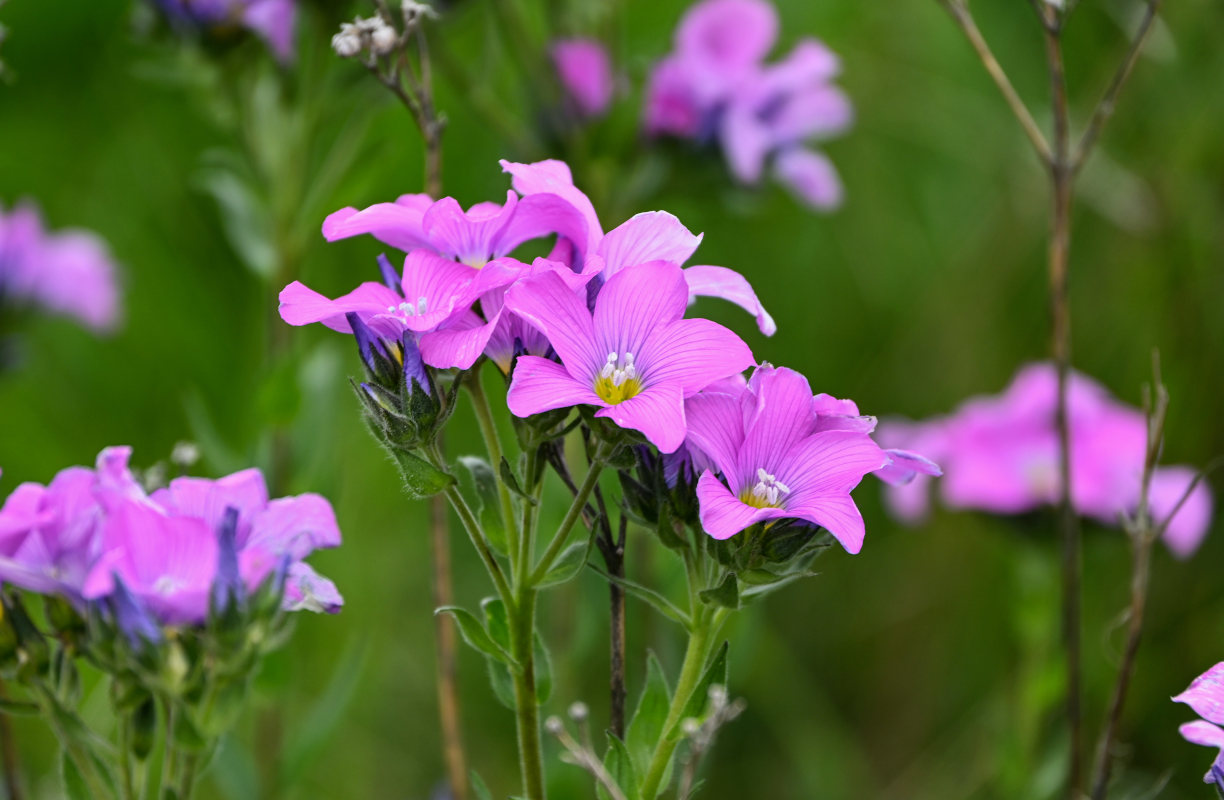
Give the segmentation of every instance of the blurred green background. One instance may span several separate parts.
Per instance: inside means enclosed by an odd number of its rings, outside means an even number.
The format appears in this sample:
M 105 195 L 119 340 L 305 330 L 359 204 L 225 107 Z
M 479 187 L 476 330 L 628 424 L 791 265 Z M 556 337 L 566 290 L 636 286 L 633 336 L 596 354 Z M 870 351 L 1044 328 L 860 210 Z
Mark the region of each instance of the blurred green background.
M 283 91 L 254 42 L 182 50 L 124 0 L 11 0 L 0 12 L 10 34 L 1 51 L 16 80 L 0 87 L 0 200 L 36 199 L 53 227 L 84 226 L 105 236 L 123 267 L 128 319 L 116 337 L 99 340 L 66 321 L 31 314 L 2 323 L 19 336 L 18 365 L 0 376 L 0 495 L 121 442 L 134 445 L 137 465 L 165 459 L 177 440 L 200 441 L 207 475 L 260 463 L 286 492 L 319 491 L 334 501 L 347 543 L 314 559 L 348 599 L 340 617 L 303 616 L 291 644 L 268 663 L 254 705 L 210 774 L 208 797 L 429 797 L 443 773 L 435 725 L 432 629 L 425 508 L 400 496 L 393 469 L 363 430 L 345 377 L 358 371 L 351 341 L 326 331 L 274 325 L 275 294 L 289 274 L 332 294 L 374 275 L 375 241 L 325 244 L 316 231 L 326 212 L 421 190 L 420 142 L 408 116 L 355 65 L 329 56 L 326 43 L 336 25 L 365 5 L 311 7 L 301 31 L 303 52 Z M 521 46 L 503 41 L 491 2 L 468 0 L 449 6 L 433 38 L 452 68 L 439 70 L 439 105 L 446 113 L 444 187 L 465 204 L 505 196 L 497 158 L 569 157 L 609 228 L 636 211 L 665 207 L 706 237 L 696 260 L 741 269 L 778 321 L 779 335 L 765 340 L 742 313 L 711 300 L 698 310 L 740 330 L 760 358 L 804 370 L 816 390 L 855 398 L 866 413 L 920 417 L 949 410 L 968 394 L 999 391 L 1019 365 L 1048 352 L 1045 288 L 1046 183 L 1026 142 L 960 34 L 933 0 L 780 2 L 783 45 L 816 34 L 844 57 L 844 84 L 858 109 L 854 131 L 827 146 L 848 187 L 844 209 L 814 217 L 776 187 L 733 188 L 718 154 L 673 146 L 646 151 L 636 134 L 643 74 L 666 49 L 684 2 L 557 2 L 529 6 L 535 33 L 610 31 L 629 91 L 607 121 L 535 152 L 506 143 L 470 100 L 530 130 L 541 120 L 513 67 Z M 721 737 L 707 766 L 704 798 L 1036 798 L 1053 796 L 1064 768 L 1060 735 L 1056 549 L 1047 515 L 1018 520 L 939 511 L 925 528 L 902 529 L 886 516 L 871 478 L 857 493 L 870 533 L 861 555 L 830 554 L 817 563 L 822 575 L 774 595 L 730 627 L 732 690 L 749 708 Z M 1136 405 L 1157 346 L 1172 399 L 1165 461 L 1200 465 L 1223 452 L 1224 290 L 1224 5 L 1211 0 L 1170 3 L 1082 182 L 1071 253 L 1075 364 Z M 1167 699 L 1224 656 L 1224 528 L 1218 523 L 1199 553 L 1184 563 L 1158 552 L 1147 633 L 1122 729 L 1119 797 L 1210 797 L 1200 778 L 1214 754 L 1181 741 L 1175 727 L 1193 714 Z M 1119 531 L 1085 526 L 1085 642 L 1089 731 L 1095 740 L 1122 643 L 1130 553 Z M 583 698 L 606 720 L 606 588 L 590 573 L 545 601 L 558 678 L 549 713 Z M 1120 57 L 1137 1 L 1083 0 L 1066 34 L 1074 115 L 1082 124 Z M 513 721 L 488 690 L 480 657 L 461 653 L 465 734 L 473 762 L 500 797 L 514 790 Z M 1048 121 L 1041 42 L 1028 3 L 978 0 L 973 11 L 1040 122 Z M 27 780 L 40 796 L 55 796 L 52 737 L 36 719 L 16 720 Z M 673 675 L 680 660 L 674 632 L 630 599 L 630 653 L 653 648 Z M 666 581 L 672 567 L 657 545 L 638 533 L 630 539 L 630 578 Z M 458 599 L 472 607 L 487 589 L 465 541 L 454 537 Z M 555 797 L 593 797 L 583 772 L 559 762 L 548 745 Z M 450 431 L 451 453 L 474 452 L 473 421 L 461 411 Z M 630 697 L 638 692 L 645 663 L 630 662 Z M 268 426 L 282 430 L 287 445 L 271 446 Z

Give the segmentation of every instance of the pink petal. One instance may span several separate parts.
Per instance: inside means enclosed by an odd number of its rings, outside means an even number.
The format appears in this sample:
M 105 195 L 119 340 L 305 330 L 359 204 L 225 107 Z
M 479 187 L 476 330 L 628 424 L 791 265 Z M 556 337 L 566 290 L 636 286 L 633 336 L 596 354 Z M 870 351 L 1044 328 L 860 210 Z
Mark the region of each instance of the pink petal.
M 681 270 L 675 264 L 658 262 L 636 265 L 614 274 L 603 286 L 596 300 L 593 321 L 595 340 L 598 344 L 597 365 L 602 365 L 608 353 L 632 353 L 637 357 L 648 358 L 643 346 L 653 331 L 682 318 L 687 304 L 688 292 Z
M 252 0 L 243 11 L 243 24 L 263 38 L 280 62 L 286 63 L 292 60 L 296 17 L 296 7 L 293 0 Z
M 791 449 L 782 463 L 778 463 L 776 475 L 789 485 L 797 502 L 800 495 L 815 494 L 845 494 L 857 486 L 866 474 L 880 469 L 888 464 L 889 458 L 868 435 L 849 431 L 826 431 L 813 434 Z
M 1200 545 L 1210 526 L 1213 503 L 1211 493 L 1205 481 L 1201 480 L 1169 523 L 1164 536 L 1165 543 L 1176 556 L 1184 558 L 1194 553 Z M 1176 507 L 1197 474 L 1196 470 L 1188 467 L 1172 466 L 1159 468 L 1153 472 L 1149 500 L 1150 509 L 1153 520 L 1162 525 Z
M 852 498 L 848 495 L 829 495 L 817 497 L 805 498 L 803 502 L 798 501 L 787 506 L 788 515 L 810 521 L 824 528 L 839 541 L 848 553 L 855 554 L 860 552 L 865 536 L 865 523 Z
M 755 402 L 750 420 L 747 424 L 744 444 L 740 454 L 741 469 L 734 476 L 727 474 L 733 490 L 739 491 L 756 482 L 756 470 L 761 467 L 776 475 L 794 489 L 791 476 L 784 477 L 778 473 L 778 467 L 785 455 L 815 430 L 815 419 L 810 410 L 812 395 L 808 381 L 802 374 L 787 368 L 775 368 L 767 365 L 757 368 L 749 385 L 755 392 Z
M 1195 744 L 1220 748 L 1224 748 L 1224 730 L 1217 726 L 1205 721 L 1198 720 L 1193 722 L 1185 723 L 1178 727 L 1179 733 L 1188 741 Z
M 608 233 L 599 244 L 596 252 L 606 261 L 605 276 L 609 277 L 627 267 L 653 261 L 668 261 L 680 266 L 691 256 L 701 242 L 702 234 L 694 235 L 673 215 L 664 211 L 639 213 Z
M 785 57 L 765 68 L 760 75 L 760 91 L 765 94 L 792 94 L 831 81 L 841 71 L 840 58 L 826 46 L 814 38 L 807 37 L 800 40 Z
M 663 384 L 646 387 L 641 393 L 617 405 L 607 406 L 596 412 L 596 416 L 610 418 L 620 427 L 638 430 L 663 453 L 672 453 L 683 443 L 686 432 L 683 395 L 677 384 Z
M 309 565 L 303 562 L 295 562 L 289 568 L 285 583 L 284 609 L 290 611 L 307 610 L 330 613 L 337 613 L 343 605 L 343 600 L 334 583 L 329 579 L 320 575 Z
M 777 155 L 774 166 L 775 177 L 792 191 L 801 200 L 816 210 L 826 210 L 838 207 L 842 203 L 844 194 L 840 179 L 831 162 L 823 155 L 802 147 L 792 147 Z
M 776 331 L 776 325 L 773 319 L 763 306 L 748 281 L 739 273 L 725 267 L 701 265 L 684 268 L 684 277 L 690 291 L 690 302 L 698 296 L 717 297 L 733 303 L 756 317 L 759 329 L 765 336 L 772 336 Z
M 422 225 L 425 210 L 433 202 L 425 195 L 405 195 L 393 203 L 378 203 L 360 211 L 349 206 L 332 213 L 324 220 L 322 231 L 326 240 L 330 242 L 363 234 L 371 234 L 377 239 L 391 246 L 406 252 L 422 247 L 432 247 L 431 242 Z
M 911 482 L 919 475 L 937 477 L 942 475 L 942 471 L 937 464 L 921 455 L 907 451 L 892 449 L 884 452 L 892 461 L 884 467 L 875 471 L 876 477 L 888 484 L 895 486 L 902 486 Z
M 1224 724 L 1224 662 L 1216 664 L 1206 672 L 1196 678 L 1184 692 L 1172 698 L 1173 702 L 1186 703 L 1201 717 L 1216 724 Z
M 778 32 L 778 18 L 772 4 L 763 0 L 703 0 L 688 9 L 677 28 L 675 41 L 677 50 L 721 66 L 730 73 L 758 64 L 772 48 Z
M 500 236 L 515 214 L 518 197 L 514 192 L 508 190 L 505 206 L 488 203 L 478 204 L 465 212 L 454 198 L 447 197 L 435 202 L 423 216 L 422 227 L 439 253 L 450 256 L 473 266 L 482 266 L 490 260 L 506 254 L 508 250 L 502 246 Z
M 319 322 L 334 330 L 347 333 L 352 332 L 345 316 L 349 312 L 356 312 L 364 316 L 386 313 L 389 306 L 395 306 L 404 300 L 397 293 L 382 284 L 370 282 L 363 283 L 353 291 L 334 300 L 329 299 L 295 280 L 283 289 L 279 296 L 281 317 L 286 323 L 297 326 Z
M 504 171 L 512 175 L 512 184 L 515 190 L 526 197 L 541 194 L 551 194 L 559 197 L 577 210 L 586 222 L 586 236 L 580 241 L 574 240 L 583 256 L 588 254 L 603 236 L 603 230 L 590 199 L 574 186 L 571 172 L 564 162 L 556 160 L 547 160 L 526 164 L 501 160 L 500 163 Z
M 332 506 L 326 499 L 316 494 L 304 494 L 295 496 L 274 499 L 252 519 L 250 535 L 242 546 L 243 550 L 258 550 L 277 557 L 288 556 L 295 561 L 304 558 L 316 549 L 337 547 L 341 542 L 341 535 Z
M 647 338 L 641 349 L 640 368 L 646 382 L 679 383 L 686 397 L 706 387 L 714 381 L 736 375 L 756 363 L 749 347 L 734 333 L 723 326 L 705 319 L 683 319 L 655 329 Z
M 732 395 L 709 391 L 704 391 L 685 400 L 685 408 L 688 442 L 707 455 L 722 473 L 732 474 L 736 471 L 739 452 L 743 444 L 744 426 L 741 398 Z
M 551 55 L 561 84 L 581 113 L 587 116 L 597 116 L 603 113 L 611 102 L 614 86 L 611 64 L 607 51 L 599 41 L 587 38 L 574 38 L 555 41 L 552 46 Z
M 520 417 L 526 417 L 550 410 L 580 405 L 603 405 L 603 401 L 595 394 L 593 386 L 576 380 L 562 365 L 544 358 L 524 355 L 517 358 L 507 396 L 507 405 L 512 413 Z
M 471 292 L 471 287 L 479 274 L 479 270 L 443 257 L 424 249 L 412 251 L 405 259 L 402 282 L 403 299 L 397 298 L 391 305 L 397 305 L 401 302 L 419 306 L 421 299 L 425 300 L 425 312 L 403 317 L 403 324 L 411 330 L 422 332 L 432 330 L 454 314 L 463 310 L 476 300 L 476 294 Z
M 607 353 L 597 353 L 592 317 L 585 304 L 558 274 L 550 271 L 517 283 L 507 291 L 505 301 L 506 308 L 518 315 L 545 334 L 571 374 L 577 378 L 589 379 L 593 388 L 593 375 L 604 362 Z
M 734 496 L 727 487 L 710 472 L 706 471 L 699 478 L 696 491 L 700 506 L 699 515 L 702 527 L 708 535 L 716 539 L 725 540 L 762 520 L 787 516 L 786 512 L 779 509 L 768 508 L 760 509 L 747 505 Z
M 824 85 L 808 88 L 790 95 L 770 119 L 770 127 L 777 140 L 785 142 L 799 142 L 815 137 L 826 138 L 845 131 L 852 123 L 854 114 L 849 99 L 843 91 L 833 86 Z
M 449 323 L 441 329 L 421 334 L 419 343 L 422 359 L 426 364 L 441 369 L 457 368 L 469 369 L 484 351 L 499 323 L 501 315 L 500 311 L 486 322 L 470 311 L 453 324 Z
M 719 140 L 733 176 L 739 181 L 746 184 L 755 184 L 760 180 L 768 156 L 780 142 L 770 127 L 759 119 L 756 96 L 734 97 L 724 115 L 719 130 Z
M 583 213 L 571 200 L 556 194 L 546 193 L 528 195 L 518 203 L 514 217 L 500 235 L 501 249 L 506 252 L 511 252 L 522 242 L 555 234 L 569 241 L 582 253 L 588 252 L 597 233 L 590 231 L 590 222 Z

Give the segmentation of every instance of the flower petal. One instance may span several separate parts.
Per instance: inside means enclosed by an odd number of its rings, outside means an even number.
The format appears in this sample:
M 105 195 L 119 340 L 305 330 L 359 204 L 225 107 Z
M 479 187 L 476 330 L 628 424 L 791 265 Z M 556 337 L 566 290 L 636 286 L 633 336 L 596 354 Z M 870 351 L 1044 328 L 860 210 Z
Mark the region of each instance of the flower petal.
M 396 292 L 381 284 L 370 282 L 363 283 L 350 293 L 332 300 L 310 289 L 299 282 L 295 281 L 283 289 L 279 296 L 281 317 L 288 324 L 297 326 L 320 322 L 334 330 L 349 333 L 351 329 L 345 316 L 348 312 L 355 312 L 365 318 L 386 312 L 388 307 L 397 305 L 403 300 Z
M 473 266 L 482 266 L 490 260 L 509 252 L 501 246 L 500 236 L 515 214 L 518 197 L 514 192 L 508 190 L 505 204 L 501 206 L 490 203 L 477 204 L 465 212 L 454 198 L 443 198 L 432 205 L 422 218 L 422 227 L 439 253 L 450 256 Z
M 1171 699 L 1175 702 L 1184 703 L 1188 705 L 1201 717 L 1213 723 L 1224 724 L 1224 661 L 1215 665 L 1194 680 L 1186 690 Z
M 403 301 L 397 300 L 389 305 L 397 306 L 402 302 L 416 306 L 416 313 L 403 319 L 404 325 L 412 330 L 421 332 L 432 330 L 453 315 L 464 310 L 476 299 L 469 291 L 480 270 L 442 257 L 430 251 L 421 249 L 412 252 L 405 259 L 402 282 Z M 425 304 L 422 314 L 420 304 L 423 299 Z
M 616 405 L 608 406 L 596 412 L 596 416 L 612 419 L 618 426 L 639 431 L 663 453 L 672 453 L 683 443 L 686 432 L 683 395 L 678 385 L 670 382 L 647 388 L 643 392 Z
M 744 426 L 741 398 L 718 392 L 701 392 L 685 400 L 685 412 L 688 435 L 688 441 L 709 457 L 721 472 L 731 474 L 736 470 L 739 451 L 743 444 Z
M 426 194 L 400 196 L 395 203 L 379 203 L 360 210 L 349 206 L 332 213 L 324 220 L 322 231 L 326 240 L 330 242 L 363 234 L 370 234 L 380 241 L 406 252 L 422 247 L 433 247 L 422 225 L 424 213 L 433 201 Z
M 647 338 L 641 349 L 640 368 L 646 383 L 663 382 L 678 383 L 687 397 L 718 380 L 738 374 L 756 363 L 749 347 L 734 333 L 723 326 L 706 319 L 681 319 L 664 326 L 656 328 Z
M 605 359 L 606 353 L 598 353 L 592 317 L 584 302 L 557 273 L 550 271 L 514 284 L 506 293 L 505 306 L 545 334 L 561 358 L 570 374 L 577 378 L 591 381 L 592 392 L 594 374 Z
M 486 322 L 470 311 L 455 321 L 437 330 L 422 334 L 419 341 L 420 353 L 425 363 L 440 369 L 458 368 L 469 369 L 484 351 L 499 323 L 501 315 L 500 311 Z
M 616 273 L 604 284 L 596 300 L 593 321 L 598 363 L 602 366 L 608 353 L 630 354 L 645 357 L 644 344 L 653 331 L 680 319 L 683 315 L 687 304 L 688 290 L 679 267 L 672 263 L 658 262 L 635 265 Z
M 801 200 L 817 211 L 837 208 L 843 201 L 844 191 L 839 177 L 831 162 L 824 155 L 802 147 L 793 147 L 785 150 L 776 157 L 774 165 L 774 176 L 786 186 Z
M 689 289 L 690 302 L 698 296 L 717 297 L 733 303 L 756 317 L 759 329 L 765 336 L 772 336 L 776 331 L 776 325 L 772 317 L 764 308 L 750 284 L 740 273 L 725 267 L 704 265 L 688 267 L 684 269 L 684 277 Z
M 845 494 L 858 485 L 866 474 L 880 469 L 888 464 L 889 458 L 868 435 L 850 431 L 824 431 L 810 435 L 796 446 L 792 446 L 782 462 L 777 465 L 777 476 L 790 486 L 797 503 L 801 495 Z
M 888 484 L 895 486 L 902 486 L 910 483 L 919 475 L 937 477 L 942 475 L 942 471 L 936 463 L 919 454 L 903 450 L 891 449 L 884 452 L 891 459 L 890 463 L 875 472 L 876 477 Z
M 860 552 L 865 536 L 865 524 L 859 511 L 850 495 L 828 495 L 817 497 L 805 498 L 804 502 L 789 503 L 787 507 L 788 516 L 805 519 L 824 528 L 839 541 L 848 553 L 855 554 Z
M 689 7 L 676 30 L 675 41 L 677 50 L 712 63 L 720 64 L 727 71 L 737 71 L 755 65 L 766 56 L 777 38 L 778 28 L 777 14 L 772 4 L 763 0 L 706 0 Z
M 605 259 L 605 276 L 610 277 L 627 267 L 654 261 L 668 261 L 680 266 L 691 256 L 701 242 L 703 234 L 694 235 L 673 215 L 664 211 L 651 211 L 637 214 L 604 236 L 595 252 Z
M 582 114 L 591 117 L 600 115 L 606 110 L 612 99 L 614 84 L 611 63 L 606 49 L 598 40 L 587 38 L 574 38 L 554 41 L 551 48 L 551 56 L 562 86 Z
M 1213 503 L 1211 494 L 1205 481 L 1200 481 L 1169 523 L 1164 535 L 1164 542 L 1175 555 L 1182 558 L 1190 556 L 1200 545 L 1210 526 Z M 1158 524 L 1163 524 L 1173 512 L 1196 476 L 1196 470 L 1182 466 L 1160 467 L 1153 472 L 1149 500 L 1151 515 Z
M 603 405 L 603 401 L 595 394 L 593 387 L 574 378 L 563 366 L 545 358 L 534 356 L 520 356 L 515 363 L 507 396 L 507 404 L 511 412 L 519 417 L 526 417 L 546 411 L 580 405 Z
M 245 552 L 255 550 L 277 557 L 288 556 L 294 561 L 304 558 L 316 549 L 337 547 L 341 542 L 341 535 L 332 506 L 326 499 L 316 494 L 307 494 L 274 499 L 252 520 L 250 533 L 242 548 Z
M 761 520 L 786 516 L 780 509 L 764 508 L 755 508 L 742 502 L 732 494 L 730 490 L 710 472 L 706 470 L 698 481 L 696 492 L 699 502 L 699 516 L 703 530 L 713 538 L 721 540 L 727 539 Z
M 525 197 L 543 194 L 556 195 L 577 210 L 586 222 L 586 234 L 581 240 L 573 239 L 582 256 L 588 255 L 603 237 L 603 230 L 590 199 L 574 185 L 570 169 L 564 162 L 557 160 L 545 160 L 527 164 L 511 162 L 503 159 L 499 162 L 505 172 L 511 174 L 513 188 Z
M 309 565 L 304 562 L 296 562 L 290 565 L 286 577 L 283 604 L 284 611 L 292 611 L 307 610 L 319 613 L 338 613 L 344 602 L 333 581 L 319 574 Z
M 762 468 L 776 475 L 793 488 L 791 476 L 783 477 L 779 471 L 790 451 L 815 430 L 815 419 L 810 410 L 812 395 L 807 379 L 794 370 L 763 365 L 754 371 L 750 384 L 756 403 L 748 411 L 744 444 L 740 452 L 739 466 L 734 475 L 727 474 L 732 490 L 738 492 L 755 482 L 757 469 Z

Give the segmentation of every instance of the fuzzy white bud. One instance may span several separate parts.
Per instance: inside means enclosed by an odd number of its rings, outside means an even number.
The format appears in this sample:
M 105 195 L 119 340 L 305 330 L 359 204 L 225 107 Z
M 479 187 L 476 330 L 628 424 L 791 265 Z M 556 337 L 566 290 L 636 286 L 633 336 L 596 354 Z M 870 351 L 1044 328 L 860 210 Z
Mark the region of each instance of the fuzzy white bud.
M 569 717 L 576 722 L 580 723 L 586 721 L 589 716 L 589 707 L 584 703 L 579 701 L 571 704 L 568 710 Z
M 554 715 L 547 718 L 544 724 L 545 730 L 550 734 L 555 736 L 561 734 L 564 730 L 564 724 L 560 718 Z
M 370 33 L 370 48 L 373 53 L 377 55 L 384 55 L 393 51 L 398 43 L 398 33 L 391 27 L 383 22 Z
M 698 720 L 689 716 L 683 720 L 681 724 L 681 729 L 684 735 L 688 737 L 693 737 L 700 731 L 701 726 Z
M 349 23 L 343 23 L 340 32 L 332 36 L 331 45 L 336 54 L 342 58 L 352 58 L 358 55 L 363 49 L 362 37 L 356 26 Z

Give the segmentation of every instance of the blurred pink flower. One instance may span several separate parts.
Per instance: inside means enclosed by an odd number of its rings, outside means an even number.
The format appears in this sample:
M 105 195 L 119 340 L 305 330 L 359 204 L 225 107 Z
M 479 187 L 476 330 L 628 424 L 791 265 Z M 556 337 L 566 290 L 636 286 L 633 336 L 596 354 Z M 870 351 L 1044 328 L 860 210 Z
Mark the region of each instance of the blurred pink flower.
M 587 38 L 571 38 L 554 41 L 551 48 L 551 55 L 561 86 L 582 116 L 595 117 L 602 115 L 610 105 L 614 91 L 614 78 L 610 59 L 606 49 L 599 41 Z

